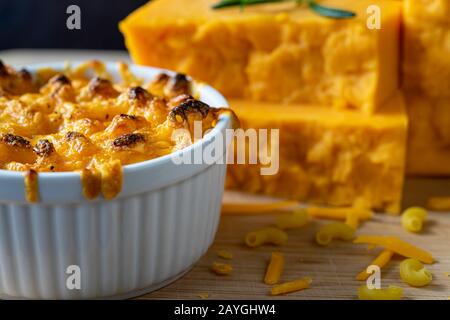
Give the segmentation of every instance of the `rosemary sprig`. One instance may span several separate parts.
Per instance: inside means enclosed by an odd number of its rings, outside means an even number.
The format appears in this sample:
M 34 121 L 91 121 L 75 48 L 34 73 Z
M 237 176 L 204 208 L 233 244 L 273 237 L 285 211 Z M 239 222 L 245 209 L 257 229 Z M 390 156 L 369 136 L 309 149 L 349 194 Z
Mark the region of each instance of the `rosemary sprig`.
M 314 1 L 309 1 L 308 4 L 309 8 L 311 9 L 318 14 L 325 17 L 337 19 L 345 19 L 355 17 L 356 15 L 354 12 L 340 9 L 323 6 L 318 4 Z
M 251 5 L 256 5 L 265 3 L 282 2 L 287 0 L 223 0 L 218 3 L 212 6 L 213 9 L 218 9 L 222 8 L 235 6 L 239 6 L 243 7 Z
M 320 15 L 328 18 L 339 19 L 345 19 L 355 17 L 356 15 L 354 12 L 325 6 L 319 4 L 314 0 L 223 0 L 218 3 L 212 6 L 213 9 L 218 9 L 235 6 L 239 6 L 243 8 L 250 5 L 257 5 L 267 3 L 276 3 L 288 1 L 295 1 L 299 5 L 305 4 L 312 10 L 316 13 Z

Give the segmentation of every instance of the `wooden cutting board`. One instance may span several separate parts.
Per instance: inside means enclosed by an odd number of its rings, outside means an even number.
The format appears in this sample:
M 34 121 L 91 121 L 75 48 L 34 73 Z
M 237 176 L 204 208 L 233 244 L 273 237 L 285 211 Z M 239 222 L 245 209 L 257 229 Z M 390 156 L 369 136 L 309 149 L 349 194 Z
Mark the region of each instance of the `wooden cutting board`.
M 209 250 L 190 272 L 177 281 L 155 292 L 140 297 L 140 299 L 199 299 L 202 294 L 208 294 L 210 299 L 274 299 L 269 295 L 270 287 L 262 282 L 271 252 L 276 250 L 284 253 L 286 260 L 286 267 L 281 281 L 288 281 L 307 276 L 312 277 L 313 281 L 310 289 L 275 298 L 280 299 L 356 299 L 357 288 L 364 283 L 354 279 L 356 274 L 365 268 L 379 252 L 379 248 L 368 250 L 366 246 L 337 241 L 328 247 L 320 247 L 314 243 L 315 233 L 319 227 L 328 221 L 314 221 L 309 225 L 301 229 L 288 231 L 289 241 L 285 246 L 279 247 L 270 246 L 254 249 L 247 248 L 242 242 L 247 232 L 270 225 L 274 222 L 274 215 L 261 215 L 259 216 L 223 216 L 219 228 L 215 241 Z M 405 299 L 448 299 L 450 295 L 450 269 L 450 213 L 430 213 L 425 229 L 419 234 L 413 234 L 406 231 L 400 226 L 400 217 L 377 214 L 373 220 L 362 224 L 357 234 L 384 235 L 394 235 L 431 252 L 437 261 L 434 265 L 427 266 L 433 274 L 433 282 L 426 288 L 412 288 L 402 282 L 399 276 L 399 264 L 403 258 L 396 256 L 382 272 L 382 286 L 395 285 L 404 288 Z M 448 189 L 449 180 L 417 180 L 407 180 L 405 206 L 422 204 L 428 195 L 445 194 Z M 214 261 L 230 262 L 234 269 L 231 276 L 218 276 L 210 272 L 209 268 Z M 252 196 L 227 192 L 224 201 L 264 201 Z M 226 261 L 216 257 L 219 249 L 226 249 L 234 254 L 233 260 Z

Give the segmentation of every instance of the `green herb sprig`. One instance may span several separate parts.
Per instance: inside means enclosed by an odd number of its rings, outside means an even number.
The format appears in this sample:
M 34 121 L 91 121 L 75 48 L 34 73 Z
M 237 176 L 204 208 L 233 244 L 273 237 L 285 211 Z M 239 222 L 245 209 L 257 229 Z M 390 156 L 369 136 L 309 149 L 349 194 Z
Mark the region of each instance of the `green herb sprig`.
M 240 6 L 242 10 L 245 6 L 257 5 L 267 3 L 277 3 L 289 1 L 295 1 L 299 5 L 307 5 L 311 10 L 320 15 L 324 17 L 335 19 L 346 19 L 351 18 L 356 16 L 355 12 L 320 5 L 314 0 L 223 0 L 218 3 L 212 6 L 213 9 L 219 9 L 229 7 Z

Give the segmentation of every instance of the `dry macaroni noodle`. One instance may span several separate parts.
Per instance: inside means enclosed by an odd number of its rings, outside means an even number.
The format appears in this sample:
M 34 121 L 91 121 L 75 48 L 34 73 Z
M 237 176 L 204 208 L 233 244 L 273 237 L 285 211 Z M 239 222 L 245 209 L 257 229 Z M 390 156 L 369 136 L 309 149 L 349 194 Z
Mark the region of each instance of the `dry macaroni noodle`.
M 411 207 L 404 212 L 401 218 L 401 222 L 404 229 L 411 232 L 420 232 L 422 229 L 424 223 L 427 218 L 427 212 L 425 209 L 418 207 Z
M 355 229 L 346 224 L 342 223 L 331 223 L 324 226 L 317 232 L 316 237 L 316 242 L 320 245 L 325 246 L 331 243 L 332 239 L 339 239 L 349 241 L 353 239 L 355 233 Z
M 301 290 L 308 288 L 312 282 L 312 278 L 306 277 L 305 278 L 288 282 L 275 286 L 271 289 L 271 294 L 274 295 L 279 295 L 293 292 Z
M 385 289 L 370 289 L 365 285 L 361 286 L 358 290 L 358 298 L 361 300 L 401 300 L 403 296 L 403 289 L 399 287 L 391 286 Z
M 269 227 L 256 231 L 250 232 L 246 235 L 245 242 L 249 247 L 257 247 L 265 244 L 282 245 L 286 243 L 288 239 L 288 235 L 282 230 L 275 228 Z
M 267 269 L 264 281 L 267 284 L 272 285 L 278 283 L 281 277 L 284 268 L 285 262 L 283 254 L 279 252 L 273 252 L 271 256 L 271 259 L 267 268 Z
M 400 267 L 400 275 L 402 280 L 406 283 L 412 286 L 417 287 L 422 287 L 428 285 L 432 280 L 432 275 L 423 265 L 419 260 L 410 258 L 401 262 Z

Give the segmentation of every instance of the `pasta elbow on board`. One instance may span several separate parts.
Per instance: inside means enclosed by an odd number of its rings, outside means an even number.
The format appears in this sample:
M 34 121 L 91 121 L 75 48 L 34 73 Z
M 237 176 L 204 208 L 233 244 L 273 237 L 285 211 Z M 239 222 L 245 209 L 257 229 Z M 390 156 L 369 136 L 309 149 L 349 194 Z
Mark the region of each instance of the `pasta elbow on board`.
M 359 300 L 401 300 L 403 297 L 403 289 L 399 287 L 391 286 L 387 288 L 383 289 L 370 289 L 365 285 L 358 288 L 358 296 Z
M 426 269 L 422 263 L 419 260 L 410 258 L 405 260 L 401 262 L 400 267 L 400 276 L 403 281 L 411 286 L 418 287 L 422 287 L 428 285 L 432 280 L 432 275 L 430 271 Z
M 275 228 L 270 227 L 262 229 L 256 231 L 250 232 L 246 235 L 245 240 L 246 245 L 250 247 L 257 247 L 266 244 L 278 245 L 282 245 L 286 243 L 288 239 L 288 235 L 282 230 Z
M 420 232 L 422 229 L 425 222 L 427 218 L 427 210 L 424 209 L 419 207 L 411 207 L 411 208 L 406 209 L 401 218 L 401 223 L 404 229 L 411 232 Z
M 342 240 L 349 241 L 353 239 L 355 234 L 356 229 L 344 223 L 331 223 L 324 226 L 317 232 L 316 237 L 316 242 L 320 245 L 325 246 L 331 243 L 333 239 L 338 239 Z

